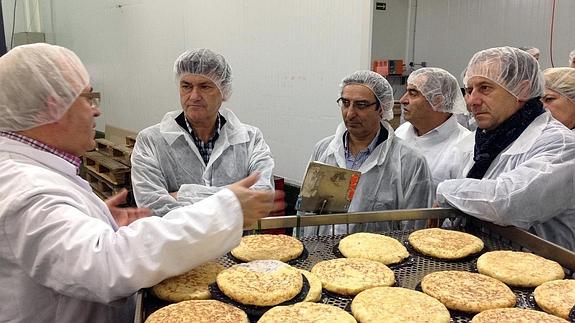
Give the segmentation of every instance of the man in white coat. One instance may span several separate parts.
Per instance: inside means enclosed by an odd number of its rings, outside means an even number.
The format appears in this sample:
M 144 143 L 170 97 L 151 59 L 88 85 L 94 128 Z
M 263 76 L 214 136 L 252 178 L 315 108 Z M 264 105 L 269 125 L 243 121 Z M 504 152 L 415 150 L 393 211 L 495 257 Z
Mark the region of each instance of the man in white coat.
M 426 159 L 432 174 L 434 187 L 443 180 L 455 178 L 457 174 L 453 174 L 444 164 L 451 161 L 450 152 L 453 146 L 471 132 L 457 122 L 457 114 L 467 114 L 465 102 L 456 78 L 447 71 L 440 68 L 429 67 L 417 70 L 411 73 L 407 81 L 406 93 L 399 99 L 402 106 L 405 122 L 395 131 L 396 135 L 422 154 Z
M 311 160 L 349 169 L 361 171 L 361 176 L 348 212 L 373 211 L 431 207 L 433 198 L 431 174 L 424 157 L 395 136 L 393 129 L 387 121 L 393 118 L 393 91 L 391 86 L 383 76 L 371 71 L 357 71 L 344 78 L 340 86 L 340 97 L 337 102 L 341 110 L 343 121 L 338 127 L 335 134 L 320 141 L 316 144 Z M 335 225 L 334 234 L 363 231 L 381 231 L 396 228 L 385 222 L 348 225 Z M 319 234 L 324 235 L 332 233 L 332 226 L 305 227 L 303 235 Z
M 544 109 L 539 99 L 544 94 L 544 80 L 537 61 L 528 53 L 513 47 L 500 47 L 480 51 L 472 57 L 466 69 L 463 81 L 466 89 L 466 103 L 476 119 L 478 128 L 474 136 L 467 136 L 460 145 L 464 162 L 455 159 L 453 166 L 460 170 L 459 179 L 446 180 L 438 185 L 437 197 L 439 206 L 452 206 L 472 216 L 502 225 L 511 225 L 528 230 L 543 238 L 575 251 L 575 134 L 551 116 L 550 112 Z M 468 144 L 464 144 L 467 138 L 471 139 Z
M 172 211 L 163 217 L 146 217 L 146 210 L 116 208 L 125 195 L 114 198 L 106 204 L 93 194 L 89 184 L 77 175 L 81 161 L 78 156 L 94 147 L 94 120 L 100 113 L 85 67 L 74 53 L 62 47 L 45 44 L 33 44 L 16 47 L 0 58 L 0 322 L 126 322 L 133 319 L 132 295 L 141 288 L 153 286 L 164 279 L 179 274 L 224 254 L 240 242 L 243 227 L 266 215 L 272 206 L 273 192 L 252 190 L 248 187 L 257 181 L 257 174 L 237 183 L 198 203 Z
M 222 103 L 230 98 L 232 80 L 231 69 L 223 56 L 208 49 L 197 49 L 185 52 L 178 57 L 174 65 L 174 71 L 179 90 L 181 109 L 167 113 L 160 123 L 143 130 L 138 134 L 131 159 L 132 165 L 132 183 L 137 206 L 150 208 L 154 215 L 161 216 L 178 207 L 194 203 L 255 172 L 260 172 L 260 178 L 254 189 L 273 189 L 273 171 L 274 163 L 270 150 L 258 128 L 243 123 L 229 110 L 221 107 Z

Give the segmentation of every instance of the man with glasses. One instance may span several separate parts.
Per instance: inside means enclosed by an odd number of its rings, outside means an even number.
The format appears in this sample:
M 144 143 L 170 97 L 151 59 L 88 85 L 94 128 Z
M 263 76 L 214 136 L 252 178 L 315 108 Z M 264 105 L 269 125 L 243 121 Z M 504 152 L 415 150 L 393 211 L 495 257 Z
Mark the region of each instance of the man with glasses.
M 230 110 L 221 108 L 223 101 L 227 101 L 231 95 L 232 78 L 231 68 L 222 56 L 208 49 L 198 49 L 185 52 L 178 57 L 174 65 L 174 72 L 179 90 L 181 110 L 167 112 L 161 122 L 143 130 L 138 134 L 131 159 L 132 165 L 132 183 L 137 206 L 150 208 L 155 216 L 162 216 L 176 208 L 200 201 L 236 181 L 256 172 L 260 172 L 260 178 L 253 188 L 258 189 L 273 190 L 273 174 L 274 160 L 260 130 L 253 126 L 242 123 Z
M 78 57 L 66 48 L 45 44 L 32 44 L 16 47 L 0 58 L 0 322 L 130 322 L 135 317 L 130 297 L 140 289 L 152 286 L 169 277 L 181 274 L 203 263 L 221 256 L 240 243 L 243 226 L 248 226 L 267 214 L 272 207 L 273 192 L 248 189 L 258 180 L 255 175 L 233 184 L 198 203 L 175 210 L 162 217 L 149 217 L 146 210 L 117 208 L 119 198 L 105 203 L 94 194 L 89 184 L 77 175 L 81 161 L 79 156 L 95 146 L 94 136 L 95 118 L 100 115 L 96 94 L 92 93 L 88 72 Z
M 344 78 L 340 86 L 340 97 L 337 101 L 344 121 L 338 126 L 335 134 L 320 141 L 316 144 L 311 160 L 358 171 L 362 173 L 352 201 L 348 212 L 373 211 L 430 207 L 432 203 L 432 178 L 424 157 L 408 146 L 395 136 L 393 129 L 387 121 L 393 118 L 393 90 L 385 78 L 375 72 L 367 71 L 358 71 Z M 390 223 L 380 223 L 351 224 L 348 229 L 353 232 L 362 231 L 380 231 L 390 229 Z M 304 228 L 303 235 L 322 234 L 331 234 L 331 226 L 321 226 L 317 233 L 318 228 L 310 227 Z M 346 233 L 347 225 L 335 225 L 335 234 Z
M 453 157 L 448 154 L 453 152 L 452 147 L 471 132 L 457 122 L 457 114 L 467 114 L 465 102 L 458 83 L 454 76 L 442 68 L 427 67 L 412 72 L 408 78 L 406 92 L 400 99 L 402 106 L 405 121 L 396 131 L 396 135 L 404 140 L 409 145 L 425 156 L 431 171 L 435 188 L 440 181 L 456 178 L 456 174 L 452 173 L 445 166 L 445 162 L 450 162 Z

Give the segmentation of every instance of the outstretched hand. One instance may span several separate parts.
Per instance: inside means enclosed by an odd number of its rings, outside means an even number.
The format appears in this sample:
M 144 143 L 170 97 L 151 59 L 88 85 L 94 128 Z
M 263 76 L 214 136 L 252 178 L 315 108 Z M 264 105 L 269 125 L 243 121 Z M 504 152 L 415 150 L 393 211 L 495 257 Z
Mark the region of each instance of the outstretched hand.
M 244 227 L 249 227 L 258 220 L 266 216 L 271 212 L 282 210 L 285 206 L 283 199 L 284 191 L 260 190 L 251 190 L 250 187 L 256 183 L 260 177 L 259 173 L 254 173 L 249 176 L 233 184 L 228 187 L 236 196 L 240 203 L 242 209 L 244 220 Z
M 126 189 L 122 189 L 119 193 L 106 200 L 105 202 L 109 210 L 112 215 L 118 226 L 124 226 L 128 225 L 134 221 L 141 218 L 151 216 L 151 211 L 147 208 L 131 208 L 133 207 L 123 208 L 117 206 L 125 203 L 127 196 L 128 192 Z

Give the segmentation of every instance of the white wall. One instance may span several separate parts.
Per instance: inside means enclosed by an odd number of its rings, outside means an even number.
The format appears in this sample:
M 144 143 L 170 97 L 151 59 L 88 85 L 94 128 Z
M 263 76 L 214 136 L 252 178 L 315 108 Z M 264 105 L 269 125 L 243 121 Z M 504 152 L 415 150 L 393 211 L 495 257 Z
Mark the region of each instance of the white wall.
M 300 182 L 314 145 L 320 139 L 332 134 L 342 118 L 335 102 L 338 96 L 338 83 L 344 76 L 356 70 L 370 68 L 371 28 L 371 1 L 325 0 L 297 0 L 291 1 L 269 0 L 213 0 L 209 1 L 155 0 L 96 1 L 86 0 L 54 0 L 43 7 L 44 19 L 48 38 L 57 44 L 71 48 L 82 58 L 91 74 L 94 88 L 103 93 L 102 114 L 97 128 L 102 130 L 104 124 L 137 131 L 158 122 L 166 111 L 180 109 L 177 90 L 172 73 L 172 65 L 177 56 L 186 49 L 196 47 L 208 47 L 224 55 L 232 67 L 234 77 L 232 98 L 223 105 L 230 108 L 245 122 L 259 127 L 271 147 L 277 165 L 275 173 L 293 182 Z

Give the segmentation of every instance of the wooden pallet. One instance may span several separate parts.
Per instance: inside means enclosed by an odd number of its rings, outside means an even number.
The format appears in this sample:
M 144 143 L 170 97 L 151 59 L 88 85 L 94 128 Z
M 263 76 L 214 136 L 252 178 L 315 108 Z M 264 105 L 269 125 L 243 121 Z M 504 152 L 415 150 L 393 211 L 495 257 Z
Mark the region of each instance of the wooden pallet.
M 95 152 L 88 152 L 83 155 L 84 165 L 87 169 L 93 171 L 113 185 L 117 185 L 128 184 L 130 179 L 130 167 L 127 166 L 115 160 L 111 156 L 106 156 L 97 151 Z
M 116 144 L 110 141 L 103 138 L 95 139 L 96 143 L 96 150 L 105 155 L 109 156 L 113 156 L 113 148 Z
M 131 166 L 131 154 L 133 149 L 128 147 L 116 144 L 108 140 L 104 139 L 96 139 L 96 149 L 100 152 L 105 155 L 110 156 L 115 160 L 120 162 L 125 165 Z
M 135 144 L 136 140 L 136 136 L 132 136 L 130 135 L 125 137 L 125 142 L 127 147 L 133 148 Z
M 103 177 L 91 170 L 87 169 L 84 177 L 89 183 L 95 193 L 101 198 L 105 199 L 109 198 L 118 193 L 125 187 L 120 185 L 114 185 L 110 183 Z

